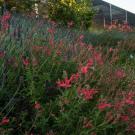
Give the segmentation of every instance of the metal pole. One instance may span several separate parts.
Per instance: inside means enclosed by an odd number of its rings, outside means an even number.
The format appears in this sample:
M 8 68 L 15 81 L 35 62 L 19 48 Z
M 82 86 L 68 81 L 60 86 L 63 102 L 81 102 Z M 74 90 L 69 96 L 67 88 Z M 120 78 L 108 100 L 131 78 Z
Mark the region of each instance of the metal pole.
M 2 7 L 0 5 L 0 17 L 2 14 Z
M 111 26 L 112 24 L 112 5 L 110 3 L 110 16 Z
M 6 1 L 4 0 L 3 5 L 3 14 L 6 10 Z
M 125 11 L 126 15 L 126 24 L 128 21 L 128 17 L 127 19 L 128 15 L 127 17 L 127 11 Z

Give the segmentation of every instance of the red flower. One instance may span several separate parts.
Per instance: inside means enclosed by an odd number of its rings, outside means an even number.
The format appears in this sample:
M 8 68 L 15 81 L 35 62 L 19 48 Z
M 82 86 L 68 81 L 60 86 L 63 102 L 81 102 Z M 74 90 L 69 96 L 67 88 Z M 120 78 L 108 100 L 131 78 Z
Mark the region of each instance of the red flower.
M 109 48 L 109 51 L 110 53 L 113 52 L 113 48 Z
M 135 117 L 135 111 L 133 107 L 132 108 L 128 108 L 128 111 L 131 117 Z
M 129 125 L 129 130 L 135 130 L 135 123 L 133 123 Z
M 54 46 L 54 39 L 52 38 L 50 39 L 49 40 L 49 44 L 52 46 Z
M 71 80 L 67 78 L 63 79 L 65 80 L 59 81 L 57 83 L 58 87 L 65 88 L 70 88 L 71 86 Z
M 49 28 L 48 31 L 50 34 L 54 34 L 55 33 L 55 29 L 51 28 Z
M 101 111 L 107 108 L 110 108 L 111 106 L 111 104 L 107 103 L 101 103 L 99 104 L 98 105 L 98 109 Z
M 120 79 L 124 78 L 126 76 L 125 71 L 120 69 L 120 70 L 115 71 L 115 76 Z
M 96 60 L 99 65 L 103 65 L 103 61 L 100 53 L 94 52 L 94 59 Z
M 129 93 L 128 91 L 127 98 L 129 99 L 133 98 L 135 95 L 135 93 L 131 91 Z
M 88 45 L 88 47 L 87 47 L 89 51 L 92 51 L 94 49 L 92 45 Z
M 93 98 L 93 96 L 98 92 L 93 89 L 88 89 L 90 90 L 84 89 L 80 90 L 79 93 L 83 96 L 85 100 L 89 100 Z
M 81 66 L 81 72 L 82 74 L 86 74 L 88 71 L 88 67 L 87 66 L 83 66 L 82 68 Z
M 122 115 L 120 118 L 121 120 L 125 122 L 129 121 L 129 117 L 126 115 Z
M 76 73 L 76 74 L 71 75 L 70 79 L 71 83 L 73 81 L 77 81 L 78 80 L 80 75 L 78 74 L 80 73 Z
M 134 105 L 135 103 L 132 99 L 126 99 L 125 102 L 126 103 L 130 105 Z
M 6 11 L 3 16 L 4 20 L 8 20 L 12 17 L 11 16 L 10 12 Z
M 135 124 L 133 123 L 134 124 L 130 124 L 128 128 L 129 131 L 132 131 L 133 130 L 134 132 L 135 128 Z
M 0 51 L 0 58 L 3 58 L 5 56 L 5 52 L 4 51 Z
M 6 30 L 9 28 L 9 22 L 8 22 L 11 17 L 11 14 L 9 12 L 5 12 L 1 19 L 1 24 L 3 29 Z
M 59 50 L 56 51 L 57 56 L 60 56 L 61 55 L 61 51 Z
M 34 108 L 37 110 L 39 110 L 41 107 L 40 103 L 37 101 L 35 101 Z
M 27 66 L 30 64 L 29 59 L 25 58 L 23 58 L 23 63 L 26 67 Z
M 93 64 L 94 62 L 92 58 L 88 60 L 87 67 L 90 68 Z
M 125 102 L 121 102 L 123 101 L 119 102 L 118 102 L 114 104 L 114 108 L 117 110 L 120 110 L 125 104 Z
M 85 43 L 81 41 L 80 43 L 79 41 L 80 46 L 84 47 L 86 44 Z
M 0 123 L 0 125 L 5 125 L 9 124 L 9 119 L 6 117 L 4 117 Z
M 82 40 L 84 39 L 84 35 L 82 35 L 84 34 L 80 35 L 79 39 Z

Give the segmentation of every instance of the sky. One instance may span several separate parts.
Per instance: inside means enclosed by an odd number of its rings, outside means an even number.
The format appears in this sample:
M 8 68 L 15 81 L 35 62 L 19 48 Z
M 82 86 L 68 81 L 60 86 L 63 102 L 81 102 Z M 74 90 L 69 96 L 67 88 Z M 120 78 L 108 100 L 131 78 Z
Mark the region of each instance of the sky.
M 135 0 L 101 0 L 109 3 L 112 3 L 110 4 L 114 5 L 128 11 L 135 14 Z

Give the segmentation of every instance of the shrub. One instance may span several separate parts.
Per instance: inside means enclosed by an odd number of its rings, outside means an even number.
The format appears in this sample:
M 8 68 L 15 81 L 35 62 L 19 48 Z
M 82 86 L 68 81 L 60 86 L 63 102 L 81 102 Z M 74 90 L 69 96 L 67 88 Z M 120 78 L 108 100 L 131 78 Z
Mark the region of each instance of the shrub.
M 73 21 L 74 25 L 79 28 L 80 28 L 80 26 L 84 28 L 89 28 L 91 24 L 92 20 L 92 18 L 94 14 L 91 3 L 91 1 L 89 1 L 89 5 L 85 0 L 78 2 L 77 2 L 74 0 L 73 1 L 67 0 L 60 1 L 54 2 L 51 0 L 50 0 L 49 5 L 49 16 L 50 18 L 60 22 L 63 24 L 67 25 L 69 21 L 70 22 Z
M 130 47 L 125 41 L 125 44 L 121 42 L 119 46 L 111 47 L 94 46 L 84 43 L 85 36 L 82 34 L 78 36 L 75 36 L 74 42 L 66 42 L 71 39 L 66 35 L 71 34 L 69 29 L 62 39 L 55 38 L 67 31 L 62 29 L 60 34 L 60 29 L 46 21 L 40 20 L 34 21 L 33 17 L 28 19 L 21 17 L 12 24 L 12 20 L 9 28 L 0 32 L 1 36 L 0 40 L 1 44 L 0 55 L 0 129 L 0 134 L 13 135 L 17 134 L 22 135 L 28 135 L 32 134 L 36 135 L 65 135 L 69 134 L 74 135 L 96 135 L 115 135 L 113 134 L 131 135 L 135 135 L 135 107 L 134 109 L 135 101 L 135 91 L 134 93 L 135 85 L 135 57 L 130 58 L 126 47 L 135 48 L 131 45 Z M 17 34 L 18 27 L 13 28 L 12 25 L 19 26 L 17 24 L 21 24 L 20 29 L 22 30 L 19 37 Z M 24 24 L 26 20 L 28 24 Z M 128 46 L 125 47 L 126 43 Z

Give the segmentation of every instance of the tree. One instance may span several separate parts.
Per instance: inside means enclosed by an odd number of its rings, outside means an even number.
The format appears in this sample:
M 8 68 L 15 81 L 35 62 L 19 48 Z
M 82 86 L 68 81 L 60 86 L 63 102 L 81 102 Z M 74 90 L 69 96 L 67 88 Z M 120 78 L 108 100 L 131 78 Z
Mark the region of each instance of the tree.
M 17 11 L 19 11 L 24 12 L 33 10 L 33 8 L 34 4 L 39 2 L 39 0 L 0 0 L 0 5 L 2 6 L 6 5 L 6 8 L 10 9 L 9 10 L 13 7 L 15 7 Z
M 94 11 L 92 7 L 92 3 L 91 0 L 49 0 L 48 4 L 49 10 L 48 8 L 49 17 L 54 20 L 61 22 L 62 24 L 66 24 L 71 21 L 73 21 L 76 25 L 78 27 L 82 26 L 82 27 L 87 29 L 91 24 L 93 15 L 94 15 Z

